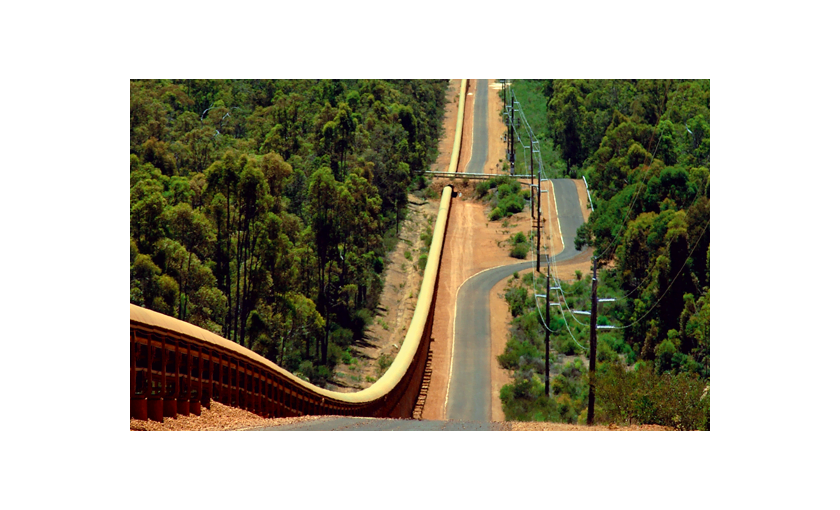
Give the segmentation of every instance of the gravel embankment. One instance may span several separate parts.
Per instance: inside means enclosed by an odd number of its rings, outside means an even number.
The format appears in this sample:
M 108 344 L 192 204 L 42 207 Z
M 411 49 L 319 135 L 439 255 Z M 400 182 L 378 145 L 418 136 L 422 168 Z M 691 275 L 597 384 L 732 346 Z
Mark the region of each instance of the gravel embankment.
M 210 409 L 202 407 L 202 416 L 179 416 L 175 418 L 165 418 L 163 423 L 130 419 L 130 430 L 135 431 L 224 431 L 294 424 L 320 418 L 319 416 L 304 416 L 300 417 L 265 419 L 247 411 L 235 408 L 211 401 Z M 505 422 L 505 429 L 515 431 L 584 431 L 588 430 L 603 431 L 611 430 L 620 431 L 666 431 L 671 429 L 655 425 L 609 426 L 595 426 L 591 427 L 567 424 L 538 422 Z
M 165 417 L 163 423 L 151 421 L 130 420 L 130 430 L 135 431 L 216 431 L 239 430 L 260 427 L 286 425 L 317 419 L 317 416 L 308 416 L 285 418 L 266 419 L 250 412 L 211 401 L 209 409 L 202 406 L 201 416 L 179 416 L 175 418 Z

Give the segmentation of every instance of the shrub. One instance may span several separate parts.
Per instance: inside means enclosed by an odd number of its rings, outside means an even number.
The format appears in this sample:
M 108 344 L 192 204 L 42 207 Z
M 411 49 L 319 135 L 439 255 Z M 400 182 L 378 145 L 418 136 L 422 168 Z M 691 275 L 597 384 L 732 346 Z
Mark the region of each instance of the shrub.
M 428 226 L 425 233 L 421 234 L 421 239 L 425 245 L 426 249 L 430 248 L 432 242 L 433 236 L 433 234 L 431 226 Z
M 509 183 L 514 180 L 508 176 L 504 175 L 500 175 L 489 180 L 489 188 L 496 188 L 501 185 Z
M 386 372 L 393 362 L 394 358 L 391 354 L 385 354 L 381 356 L 377 361 L 379 368 L 379 372 L 380 376 Z
M 703 394 L 706 384 L 694 374 L 682 373 L 678 375 L 664 374 L 659 376 L 649 364 L 639 363 L 636 371 L 625 371 L 623 365 L 616 363 L 602 365 L 596 382 L 599 402 L 604 412 L 604 419 L 610 421 L 623 421 L 632 420 L 645 424 L 657 424 L 687 430 L 708 429 L 710 413 L 709 397 Z
M 296 375 L 300 377 L 309 382 L 312 382 L 315 377 L 315 369 L 311 361 L 308 360 L 301 363 L 298 368 Z
M 521 212 L 524 208 L 525 202 L 523 198 L 517 194 L 511 194 L 499 200 L 498 208 L 499 208 L 504 216 L 509 216 L 513 214 Z
M 520 358 L 537 358 L 540 354 L 539 350 L 529 341 L 512 338 L 507 341 L 504 353 L 497 356 L 497 360 L 502 367 L 506 369 L 513 370 L 519 367 Z
M 513 242 L 516 243 L 523 243 L 527 242 L 527 239 L 523 232 L 517 232 L 513 237 Z
M 505 215 L 499 207 L 495 207 L 491 212 L 489 218 L 491 221 L 495 221 L 503 217 Z
M 512 187 L 508 184 L 503 184 L 497 187 L 497 200 L 501 200 L 508 196 L 512 193 Z
M 561 341 L 559 351 L 564 354 L 570 356 L 579 354 L 583 353 L 579 346 L 575 343 L 573 339 L 569 338 L 565 338 L 565 339 Z
M 597 360 L 600 362 L 614 362 L 619 359 L 617 354 L 608 343 L 604 342 L 599 342 L 597 356 Z
M 528 297 L 527 292 L 523 287 L 513 287 L 506 291 L 505 298 L 509 305 L 510 310 L 513 317 L 517 317 L 522 314 Z
M 481 199 L 485 197 L 489 191 L 490 187 L 490 181 L 482 181 L 477 184 L 475 190 L 475 194 L 477 198 Z
M 340 346 L 335 343 L 331 342 L 328 346 L 327 353 L 327 363 L 330 368 L 335 367 L 341 359 L 342 361 L 346 353 Z
M 426 264 L 427 264 L 428 256 L 427 254 L 421 254 L 418 260 L 418 266 L 421 272 L 425 270 Z
M 633 415 L 633 405 L 632 396 L 635 390 L 636 382 L 635 373 L 627 372 L 622 365 L 615 363 L 611 363 L 603 365 L 598 378 L 597 396 L 605 412 L 606 419 L 611 422 L 627 422 Z
M 655 362 L 656 370 L 658 374 L 672 370 L 675 366 L 672 362 L 677 351 L 676 348 L 670 340 L 663 340 L 655 349 Z
M 405 250 L 404 255 L 407 260 L 412 260 L 412 256 L 410 250 Z
M 334 343 L 343 348 L 348 346 L 352 343 L 353 339 L 353 332 L 348 329 L 338 327 L 329 333 L 330 344 Z
M 517 243 L 511 248 L 510 252 L 510 256 L 519 259 L 523 259 L 527 257 L 529 253 L 530 249 L 528 243 Z

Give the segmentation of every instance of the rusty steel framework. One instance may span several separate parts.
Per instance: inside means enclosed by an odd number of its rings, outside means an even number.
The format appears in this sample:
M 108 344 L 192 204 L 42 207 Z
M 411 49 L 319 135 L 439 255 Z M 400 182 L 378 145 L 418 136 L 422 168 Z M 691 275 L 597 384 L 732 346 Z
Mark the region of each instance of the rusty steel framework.
M 420 388 L 424 363 L 413 363 L 406 377 L 386 396 L 366 402 L 354 402 L 308 384 L 267 360 L 257 360 L 223 344 L 209 343 L 173 330 L 169 330 L 132 320 L 131 328 L 131 418 L 162 421 L 164 417 L 195 414 L 200 415 L 202 406 L 208 407 L 211 399 L 224 404 L 244 409 L 264 417 L 281 417 L 314 414 L 409 417 Z M 424 342 L 416 354 L 425 361 L 425 354 L 428 350 L 429 335 L 424 335 Z

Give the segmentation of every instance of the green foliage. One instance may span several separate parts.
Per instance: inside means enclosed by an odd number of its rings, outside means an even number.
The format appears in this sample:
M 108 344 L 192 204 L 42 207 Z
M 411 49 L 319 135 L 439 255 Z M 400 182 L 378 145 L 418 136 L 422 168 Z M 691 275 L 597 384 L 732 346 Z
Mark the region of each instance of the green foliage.
M 490 181 L 480 181 L 475 188 L 475 196 L 479 199 L 483 199 L 487 194 L 490 189 Z
M 348 346 L 362 337 L 378 302 L 385 262 L 397 239 L 397 226 L 407 205 L 410 186 L 434 195 L 420 174 L 435 158 L 440 121 L 443 117 L 446 80 L 187 80 L 132 80 L 130 90 L 130 302 L 176 316 L 246 346 L 319 385 L 328 381 L 334 364 L 345 360 Z
M 418 261 L 418 268 L 422 273 L 425 269 L 428 259 L 428 255 L 424 253 L 419 256 Z
M 676 348 L 670 340 L 665 340 L 655 348 L 656 359 L 655 364 L 657 372 L 658 373 L 666 372 L 678 367 L 674 361 L 674 356 L 677 352 Z
M 393 362 L 394 358 L 391 354 L 383 354 L 378 358 L 377 362 L 379 369 L 379 375 L 380 377 L 386 372 Z
M 523 259 L 527 257 L 530 252 L 530 244 L 522 242 L 524 243 L 518 243 L 513 246 L 510 251 L 510 256 L 519 259 Z
M 547 118 L 547 102 L 543 90 L 548 80 L 514 80 L 512 86 L 518 100 L 537 138 L 540 142 L 540 149 L 542 160 L 545 166 L 545 171 L 548 178 L 558 178 L 563 177 L 566 169 L 566 164 L 550 136 L 551 132 L 550 125 Z M 530 151 L 524 149 L 520 144 L 515 144 L 517 168 L 520 161 L 530 161 Z
M 563 411 L 569 413 L 568 404 L 564 407 L 553 398 L 544 396 L 544 384 L 536 377 L 524 380 L 519 380 L 512 384 L 506 385 L 502 388 L 500 395 L 506 420 L 521 421 L 551 421 L 558 422 L 563 420 Z
M 704 395 L 705 383 L 694 374 L 682 373 L 678 375 L 665 374 L 659 375 L 649 366 L 643 366 L 633 371 L 628 371 L 620 364 L 611 363 L 601 366 L 596 384 L 597 397 L 604 412 L 606 420 L 612 422 L 633 422 L 645 424 L 657 424 L 684 430 L 708 430 L 710 400 L 708 393 Z
M 504 209 L 506 216 L 521 212 L 525 206 L 524 200 L 521 195 L 515 194 L 516 195 L 511 195 L 500 201 L 499 207 Z
M 524 200 L 519 193 L 521 186 L 517 180 L 505 175 L 501 175 L 482 182 L 476 185 L 476 196 L 479 198 L 490 198 L 492 209 L 489 220 L 494 221 L 501 218 L 506 217 L 521 211 L 524 206 Z M 490 190 L 495 190 L 495 193 L 489 193 Z
M 526 306 L 533 306 L 533 300 L 528 301 L 528 294 L 525 288 L 521 286 L 516 286 L 508 289 L 505 294 L 505 298 L 508 303 L 511 314 L 515 317 L 521 316 Z
M 534 344 L 527 340 L 519 340 L 512 338 L 507 342 L 505 352 L 497 356 L 497 360 L 502 367 L 509 370 L 513 370 L 519 367 L 521 359 L 524 361 L 530 358 L 539 358 L 540 352 Z
M 625 332 L 625 341 L 647 360 L 658 360 L 659 372 L 695 372 L 705 379 L 710 377 L 708 341 L 708 307 L 698 306 L 696 295 L 708 295 L 710 243 L 710 89 L 709 80 L 554 80 L 545 87 L 548 103 L 547 117 L 553 141 L 573 167 L 586 175 L 596 205 L 587 222 L 577 230 L 575 247 L 592 246 L 602 264 L 614 263 L 614 275 L 625 299 L 617 322 L 629 325 Z M 679 333 L 670 339 L 668 331 Z
M 710 287 L 712 284 L 712 246 L 713 245 L 709 244 L 709 250 L 706 254 L 706 281 L 708 281 Z

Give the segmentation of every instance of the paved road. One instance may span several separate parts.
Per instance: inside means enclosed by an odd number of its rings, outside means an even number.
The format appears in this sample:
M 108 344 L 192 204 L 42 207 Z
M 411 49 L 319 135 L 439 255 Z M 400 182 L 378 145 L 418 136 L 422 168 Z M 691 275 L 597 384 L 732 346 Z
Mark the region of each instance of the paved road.
M 514 272 L 535 266 L 533 260 L 486 270 L 468 279 L 459 290 L 456 300 L 453 365 L 446 411 L 446 418 L 456 420 L 491 421 L 491 395 L 490 372 L 491 365 L 490 346 L 490 320 L 489 303 L 490 291 L 494 285 Z M 553 179 L 555 198 L 565 249 L 551 260 L 558 261 L 566 260 L 582 253 L 574 248 L 574 240 L 578 227 L 584 222 L 574 181 L 567 179 Z
M 250 430 L 259 431 L 500 431 L 505 429 L 501 423 L 485 422 L 411 420 L 362 418 L 353 417 L 326 417 L 315 420 L 284 426 L 268 427 Z
M 473 113 L 473 126 L 471 158 L 465 170 L 468 173 L 483 173 L 484 164 L 487 159 L 488 151 L 488 133 L 487 120 L 488 98 L 488 80 L 482 80 L 478 79 L 474 93 L 475 97 Z

